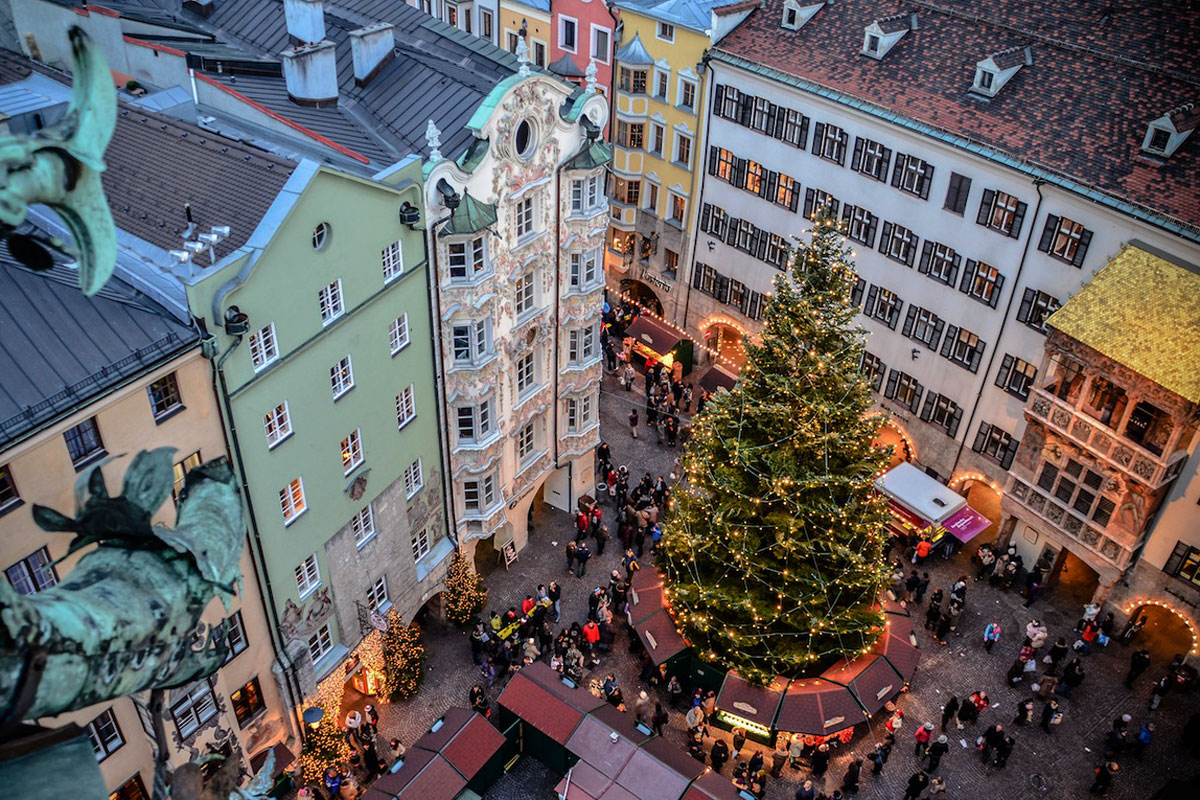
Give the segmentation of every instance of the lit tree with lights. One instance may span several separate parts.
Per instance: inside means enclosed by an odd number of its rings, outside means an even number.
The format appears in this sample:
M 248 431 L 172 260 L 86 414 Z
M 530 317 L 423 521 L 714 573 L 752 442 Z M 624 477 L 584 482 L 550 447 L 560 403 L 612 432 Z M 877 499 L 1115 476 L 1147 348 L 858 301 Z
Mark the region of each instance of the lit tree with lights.
M 488 592 L 483 583 L 482 577 L 474 570 L 470 561 L 462 552 L 456 550 L 452 557 L 445 582 L 446 616 L 449 621 L 458 626 L 467 626 L 476 621 L 478 613 L 482 610 L 487 600 Z
M 735 671 L 751 682 L 765 684 L 775 676 L 815 671 L 843 656 L 852 658 L 868 649 L 881 631 L 883 620 L 876 601 L 888 575 L 882 555 L 886 513 L 884 502 L 872 492 L 873 479 L 887 464 L 888 452 L 873 444 L 880 420 L 870 415 L 870 384 L 860 373 L 864 332 L 853 323 L 857 308 L 848 299 L 855 277 L 843 238 L 832 218 L 818 218 L 809 243 L 798 246 L 765 309 L 765 327 L 759 342 L 746 342 L 747 359 L 735 390 L 717 395 L 698 419 L 683 462 L 689 481 L 666 520 L 663 542 L 671 605 L 680 629 L 700 656 Z

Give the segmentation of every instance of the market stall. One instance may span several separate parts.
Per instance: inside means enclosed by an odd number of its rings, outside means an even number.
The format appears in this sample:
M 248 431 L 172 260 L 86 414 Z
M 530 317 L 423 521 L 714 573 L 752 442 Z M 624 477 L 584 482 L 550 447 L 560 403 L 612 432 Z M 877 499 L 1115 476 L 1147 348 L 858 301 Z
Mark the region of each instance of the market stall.
M 887 659 L 873 653 L 868 653 L 853 660 L 840 663 L 822 673 L 822 678 L 848 687 L 854 695 L 868 717 L 873 716 L 906 687 L 906 681 Z
M 763 687 L 755 686 L 745 681 L 735 671 L 728 671 L 716 699 L 716 717 L 719 722 L 730 727 L 740 726 L 746 729 L 750 736 L 758 741 L 769 742 L 774 725 L 777 711 L 789 681 L 778 675 L 770 685 Z
M 505 731 L 510 740 L 519 742 L 523 752 L 533 756 L 557 772 L 564 773 L 575 760 L 567 748 L 567 741 L 588 712 L 605 704 L 603 700 L 592 695 L 585 690 L 565 683 L 559 674 L 543 662 L 537 662 L 519 671 L 508 684 L 498 699 L 500 728 Z
M 648 358 L 661 362 L 673 370 L 673 374 L 688 375 L 693 367 L 694 345 L 691 339 L 682 332 L 647 314 L 642 314 L 626 328 L 623 339 L 624 351 L 635 366 L 641 366 Z M 675 364 L 679 365 L 679 371 L 676 373 L 674 371 Z
M 911 680 L 920 658 L 920 652 L 913 630 L 913 621 L 905 608 L 891 601 L 886 601 L 884 605 L 885 617 L 885 630 L 872 648 L 872 652 L 884 657 L 903 678 L 906 684 Z
M 414 750 L 407 754 L 403 765 L 398 771 L 381 776 L 363 795 L 364 800 L 454 800 L 465 799 L 464 794 L 470 792 L 466 797 L 479 797 L 467 788 L 468 781 L 442 755 L 426 750 Z
M 820 678 L 794 679 L 788 686 L 779 708 L 776 724 L 777 731 L 804 734 L 807 745 L 814 746 L 834 736 L 848 742 L 853 733 L 853 726 L 864 719 L 864 711 L 848 687 Z
M 961 542 L 966 542 L 989 526 L 989 520 L 968 505 L 965 498 L 911 464 L 903 462 L 875 480 L 875 489 L 887 498 L 890 513 L 889 526 L 896 532 L 909 538 L 926 537 L 936 546 L 948 532 Z
M 675 622 L 668 609 L 668 597 L 660 575 L 652 567 L 635 572 L 630 586 L 627 616 L 629 623 L 656 667 L 665 667 L 665 676 L 679 675 L 686 671 L 689 657 L 689 647 L 677 630 Z
M 468 709 L 452 707 L 420 738 L 413 745 L 413 749 L 423 749 L 438 753 L 467 779 L 469 788 L 481 794 L 502 775 L 506 753 L 504 736 L 481 715 Z
M 743 796 L 729 779 L 717 773 L 708 771 L 697 779 L 683 796 L 682 800 L 743 800 Z
M 711 394 L 719 389 L 732 390 L 739 377 L 719 364 L 714 364 L 712 368 L 702 376 L 697 386 Z

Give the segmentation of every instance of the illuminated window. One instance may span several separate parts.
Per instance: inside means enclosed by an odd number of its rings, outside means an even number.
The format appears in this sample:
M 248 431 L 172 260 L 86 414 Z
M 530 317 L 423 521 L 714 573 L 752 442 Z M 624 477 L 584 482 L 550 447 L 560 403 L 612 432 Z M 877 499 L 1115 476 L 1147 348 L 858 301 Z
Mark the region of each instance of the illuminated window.
M 244 726 L 265 709 L 265 704 L 257 675 L 240 688 L 234 691 L 230 696 L 231 704 L 240 727 Z
M 285 401 L 268 412 L 264 416 L 264 429 L 268 447 L 272 449 L 293 433 L 292 432 L 288 403 Z
M 251 359 L 253 367 L 256 372 L 264 368 L 278 359 L 279 355 L 276 340 L 274 323 L 273 322 L 250 335 L 249 344 Z
M 307 509 L 303 486 L 302 477 L 296 477 L 287 486 L 279 491 L 280 503 L 285 525 L 289 525 Z
M 360 429 L 356 429 L 341 441 L 340 450 L 343 469 L 347 475 L 364 462 L 364 458 L 361 433 Z
M 415 393 L 414 386 L 411 384 L 396 397 L 397 423 L 399 428 L 403 428 L 416 417 L 415 402 Z
M 341 280 L 338 279 L 319 290 L 318 294 L 320 315 L 323 325 L 327 325 L 344 315 Z
M 175 373 L 171 373 L 148 385 L 147 391 L 155 420 L 161 422 L 183 407 L 178 384 Z
M 347 355 L 330 368 L 330 376 L 332 395 L 335 400 L 339 398 L 354 387 L 354 380 L 351 359 L 350 355 Z
M 183 488 L 186 478 L 187 473 L 201 464 L 201 455 L 198 450 L 179 462 L 173 464 L 173 484 L 172 497 L 178 499 L 179 495 Z

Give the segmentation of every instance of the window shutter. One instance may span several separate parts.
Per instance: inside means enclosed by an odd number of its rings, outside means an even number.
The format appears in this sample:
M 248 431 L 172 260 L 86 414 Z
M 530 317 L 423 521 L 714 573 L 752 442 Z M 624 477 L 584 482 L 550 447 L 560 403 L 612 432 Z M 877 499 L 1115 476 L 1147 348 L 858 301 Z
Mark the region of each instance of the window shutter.
M 716 278 L 714 293 L 714 297 L 720 302 L 727 303 L 729 294 L 730 280 L 728 277 L 718 274 Z
M 1011 229 L 1007 235 L 1012 238 L 1019 238 L 1020 233 L 1023 226 L 1023 222 L 1027 209 L 1027 203 L 1022 202 L 1018 202 L 1015 212 Z
M 692 284 L 693 288 L 700 289 L 702 282 L 702 274 L 706 267 L 705 265 L 699 262 L 695 262 L 693 267 Z
M 1001 273 L 997 273 L 995 281 L 995 288 L 991 296 L 990 303 L 989 303 L 992 308 L 996 308 L 1000 297 L 1005 280 L 1005 276 Z
M 902 328 L 902 335 L 908 337 L 911 335 L 918 309 L 915 305 L 910 304 Z
M 767 178 L 763 183 L 763 192 L 762 196 L 769 201 L 774 202 L 778 194 L 778 190 L 780 179 L 780 173 L 773 171 L 767 172 Z
M 995 385 L 1003 389 L 1007 389 L 1009 376 L 1015 359 L 1011 354 L 1005 354 L 1002 360 L 1002 363 L 996 377 Z
M 1032 288 L 1025 288 L 1017 316 L 1018 321 L 1024 323 L 1028 322 L 1031 309 L 1036 293 Z
M 973 452 L 982 452 L 992 426 L 990 424 L 981 421 L 972 448 Z
M 956 437 L 957 431 L 960 425 L 963 411 L 961 407 L 956 406 L 955 410 L 951 418 L 948 430 L 947 431 L 948 435 L 953 438 Z
M 747 166 L 747 159 L 737 158 L 734 163 L 731 178 L 731 183 L 735 186 L 742 188 L 746 186 Z
M 808 117 L 804 115 L 800 115 L 800 129 L 799 138 L 797 146 L 801 149 L 806 149 L 808 142 L 808 133 L 810 121 Z
M 922 178 L 920 196 L 923 200 L 928 198 L 933 175 L 934 171 L 934 167 L 926 162 L 922 169 Z
M 780 106 L 773 106 L 774 112 L 774 128 L 771 134 L 774 138 L 782 140 L 784 135 L 785 124 L 787 117 L 787 110 Z
M 901 184 L 901 179 L 902 173 L 907 162 L 908 156 L 901 154 L 897 154 L 892 173 L 891 185 L 898 188 Z
M 840 201 L 835 198 L 829 198 L 829 207 L 831 215 L 835 217 L 837 216 L 839 209 L 841 205 L 841 201 Z
M 982 196 L 977 217 L 977 224 L 986 226 L 993 206 L 996 192 L 991 189 L 985 189 Z
M 872 284 L 868 292 L 866 303 L 864 307 L 864 313 L 868 315 L 872 315 L 876 306 L 879 289 L 879 286 Z
M 952 266 L 947 279 L 948 284 L 952 287 L 954 286 L 962 258 L 961 255 L 956 252 L 952 261 Z
M 1011 468 L 1015 456 L 1020 444 L 1020 440 L 1016 438 L 1010 438 L 1008 443 L 1002 456 L 1001 464 L 1002 468 L 1007 469 Z
M 945 321 L 939 317 L 934 327 L 933 334 L 929 342 L 929 347 L 935 351 L 937 349 L 945 323 Z
M 959 288 L 962 293 L 969 293 L 970 289 L 978 270 L 978 262 L 971 259 L 967 259 L 965 268 Z
M 937 393 L 929 392 L 925 398 L 925 402 L 920 412 L 919 418 L 923 421 L 930 421 L 932 414 L 934 404 L 938 397 Z
M 881 151 L 882 154 L 879 162 L 878 173 L 874 176 L 878 179 L 886 179 L 886 178 L 891 160 L 892 151 L 888 148 L 884 147 Z
M 850 217 L 856 207 L 847 203 L 843 206 L 841 214 L 841 220 L 844 222 L 849 223 Z
M 864 146 L 864 139 L 861 137 L 856 137 L 852 157 L 852 169 L 856 171 L 860 171 Z
M 865 280 L 861 278 L 857 278 L 851 292 L 851 301 L 856 307 L 860 305 L 865 287 Z
M 912 401 L 909 406 L 909 412 L 916 413 L 919 406 L 921 397 L 924 391 L 924 387 L 920 383 L 916 383 L 916 388 L 914 392 Z
M 765 255 L 767 240 L 767 236 L 765 232 L 756 227 L 752 227 L 751 231 L 749 249 L 751 254 L 755 255 L 755 257 L 761 260 L 765 260 Z
M 934 243 L 930 240 L 926 239 L 924 243 L 918 269 L 919 273 L 924 274 L 928 274 L 930 270 L 930 261 Z
M 711 175 L 716 175 L 718 171 L 719 154 L 720 150 L 715 146 L 710 146 L 710 149 L 708 161 L 708 173 Z
M 944 357 L 949 358 L 954 343 L 960 330 L 958 326 L 949 325 L 940 353 Z
M 1185 541 L 1179 541 L 1176 545 L 1171 555 L 1164 566 L 1163 572 L 1173 575 L 1177 574 L 1182 564 L 1189 554 L 1191 548 Z
M 915 259 L 917 250 L 917 243 L 914 241 L 908 249 L 905 261 L 906 265 L 911 268 Z
M 878 221 L 878 217 L 874 215 L 871 215 L 865 244 L 869 248 L 874 246 L 876 229 Z
M 896 392 L 899 373 L 894 367 L 888 375 L 885 392 L 885 397 L 890 399 L 896 397 Z
M 790 211 L 795 212 L 797 209 L 799 203 L 800 191 L 800 185 L 793 180 L 792 183 L 792 190 L 789 196 L 789 202 L 788 207 Z
M 1071 264 L 1077 267 L 1081 267 L 1093 234 L 1090 230 L 1084 229 L 1081 234 L 1077 250 Z
M 887 324 L 890 330 L 894 330 L 899 319 L 900 310 L 903 303 L 898 297 L 894 306 L 893 305 L 889 313 Z
M 1038 244 L 1037 249 L 1043 252 L 1049 252 L 1050 250 L 1054 235 L 1058 227 L 1060 221 L 1060 217 L 1053 215 L 1048 215 L 1046 219 L 1046 223 Z
M 711 204 L 705 203 L 702 208 L 702 212 L 701 216 L 700 225 L 701 230 L 707 232 L 711 232 L 710 229 L 712 213 L 712 208 Z
M 753 101 L 753 96 L 740 92 L 739 97 L 737 122 L 745 127 L 750 127 L 752 117 Z
M 838 134 L 837 162 L 840 166 L 844 166 L 849 137 L 848 133 L 841 129 Z
M 822 154 L 821 150 L 824 133 L 826 127 L 825 123 L 817 122 L 813 128 L 814 132 L 812 153 L 815 155 L 821 156 Z
M 882 229 L 882 234 L 878 243 L 878 250 L 886 255 L 889 241 L 890 243 L 891 233 L 894 226 L 892 222 L 884 221 Z
M 813 210 L 815 199 L 815 190 L 810 187 L 805 192 L 805 198 L 803 212 L 803 216 L 808 219 L 812 219 Z
M 730 245 L 736 245 L 738 229 L 740 224 L 740 220 L 728 216 L 725 221 L 726 228 L 725 233 L 725 242 Z
M 977 372 L 978 367 L 983 353 L 986 349 L 986 342 L 979 340 L 970 360 L 968 369 L 973 373 Z

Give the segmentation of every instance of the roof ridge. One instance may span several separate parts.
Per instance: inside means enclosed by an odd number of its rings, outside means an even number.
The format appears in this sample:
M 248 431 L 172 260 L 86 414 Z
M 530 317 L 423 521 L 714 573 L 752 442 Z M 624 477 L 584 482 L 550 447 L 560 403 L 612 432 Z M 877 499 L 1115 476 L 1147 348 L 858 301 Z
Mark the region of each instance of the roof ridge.
M 298 166 L 297 162 L 262 149 L 241 140 L 235 139 L 174 117 L 167 116 L 145 108 L 122 102 L 118 106 L 118 115 L 125 116 L 132 114 L 143 116 L 156 121 L 171 128 L 182 130 L 188 136 L 193 134 L 207 138 L 213 138 L 223 140 L 230 146 L 247 154 L 289 169 L 294 169 Z

